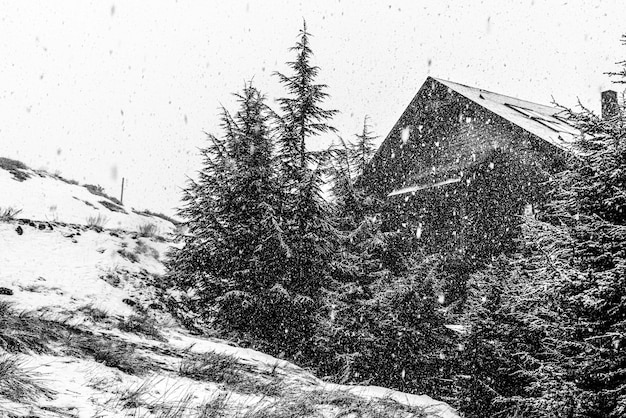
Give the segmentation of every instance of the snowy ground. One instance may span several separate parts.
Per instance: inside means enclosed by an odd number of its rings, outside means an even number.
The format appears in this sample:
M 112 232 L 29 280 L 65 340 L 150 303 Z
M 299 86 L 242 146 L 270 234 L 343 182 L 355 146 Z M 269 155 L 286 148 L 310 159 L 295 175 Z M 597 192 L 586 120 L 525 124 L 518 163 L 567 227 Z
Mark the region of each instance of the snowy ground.
M 7 397 L 8 374 L 0 366 L 0 416 L 59 417 L 279 417 L 317 416 L 327 417 L 388 416 L 392 417 L 417 416 L 450 418 L 458 416 L 450 407 L 425 395 L 412 395 L 377 387 L 343 386 L 326 383 L 293 364 L 253 350 L 240 348 L 226 342 L 190 335 L 166 312 L 158 296 L 158 280 L 164 269 L 162 261 L 171 243 L 170 238 L 174 225 L 160 218 L 136 214 L 128 208 L 111 210 L 100 202 L 106 198 L 91 193 L 83 187 L 32 172 L 30 178 L 20 181 L 7 171 L 0 169 L 0 212 L 9 207 L 22 210 L 15 218 L 0 220 L 0 303 L 7 301 L 13 305 L 12 310 L 1 311 L 0 348 L 0 365 L 13 360 L 20 368 L 21 378 L 28 377 L 41 388 L 33 396 Z M 38 324 L 43 332 L 52 335 L 43 348 L 7 344 L 27 337 Z M 155 233 L 142 237 L 136 232 L 148 222 L 156 225 Z M 106 225 L 96 226 L 88 220 L 99 215 L 107 219 Z

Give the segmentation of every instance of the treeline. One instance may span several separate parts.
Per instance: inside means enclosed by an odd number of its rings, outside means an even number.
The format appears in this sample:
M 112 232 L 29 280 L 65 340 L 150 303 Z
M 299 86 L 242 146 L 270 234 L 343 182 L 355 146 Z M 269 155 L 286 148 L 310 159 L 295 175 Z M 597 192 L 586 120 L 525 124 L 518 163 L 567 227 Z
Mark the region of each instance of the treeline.
M 361 133 L 324 151 L 311 151 L 307 145 L 319 135 L 335 132 L 330 123 L 336 111 L 323 108 L 327 86 L 316 82 L 319 68 L 314 65 L 306 25 L 300 32 L 289 74 L 275 73 L 286 90 L 277 110 L 270 107 L 264 95 L 250 83 L 237 95 L 238 107 L 234 113 L 222 109 L 221 136 L 209 136 L 201 172 L 186 188 L 179 214 L 188 227 L 183 246 L 169 254 L 167 284 L 178 296 L 172 306 L 189 327 L 274 354 L 315 370 L 319 376 L 341 383 L 374 384 L 416 393 L 426 393 L 460 407 L 469 416 L 622 416 L 626 411 L 626 357 L 624 353 L 625 279 L 626 159 L 623 118 L 602 121 L 589 112 L 571 113 L 571 119 L 590 135 L 579 144 L 583 150 L 549 185 L 550 202 L 539 219 L 520 219 L 520 238 L 511 252 L 496 259 L 466 261 L 457 253 L 427 253 L 411 228 L 394 228 L 394 206 L 370 194 L 359 180 L 374 152 L 374 137 L 366 118 Z

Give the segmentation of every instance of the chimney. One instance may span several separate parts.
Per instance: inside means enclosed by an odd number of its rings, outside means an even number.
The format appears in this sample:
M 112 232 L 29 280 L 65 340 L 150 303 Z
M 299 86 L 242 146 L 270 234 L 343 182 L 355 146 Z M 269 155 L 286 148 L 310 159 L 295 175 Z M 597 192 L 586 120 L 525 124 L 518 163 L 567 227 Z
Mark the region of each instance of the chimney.
M 607 120 L 612 118 L 618 115 L 620 111 L 617 92 L 612 90 L 606 90 L 601 93 L 601 105 L 602 119 Z

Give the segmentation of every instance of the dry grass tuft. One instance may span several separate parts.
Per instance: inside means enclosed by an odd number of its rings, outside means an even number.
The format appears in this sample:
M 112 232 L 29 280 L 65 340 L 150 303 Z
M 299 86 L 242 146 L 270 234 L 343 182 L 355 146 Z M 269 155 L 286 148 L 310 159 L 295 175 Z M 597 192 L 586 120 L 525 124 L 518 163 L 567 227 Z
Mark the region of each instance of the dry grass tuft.
M 0 221 L 5 222 L 9 221 L 14 220 L 17 215 L 23 211 L 20 209 L 16 209 L 12 207 L 7 207 L 5 208 L 0 208 Z
M 236 368 L 238 361 L 232 356 L 221 353 L 208 352 L 201 354 L 194 354 L 187 358 L 183 359 L 179 367 L 179 375 L 191 378 L 195 380 L 222 383 L 234 382 L 240 380 Z
M 95 361 L 102 363 L 109 367 L 115 368 L 127 374 L 136 375 L 140 375 L 149 370 L 151 367 L 146 367 L 146 363 L 143 358 L 136 355 L 133 347 L 128 344 L 119 342 L 113 343 L 106 341 L 102 341 L 92 340 L 88 346 L 82 346 L 86 351 L 92 353 Z
M 198 409 L 197 414 L 198 418 L 219 418 L 225 416 L 226 407 L 228 404 L 229 399 L 229 395 L 223 393 L 202 404 Z
M 160 341 L 167 341 L 157 327 L 156 321 L 146 315 L 132 315 L 126 318 L 125 318 L 118 323 L 118 328 L 123 331 L 148 336 Z
M 0 301 L 0 347 L 6 351 L 12 353 L 45 353 L 49 351 L 47 345 L 50 340 L 56 341 L 63 337 L 63 331 L 62 326 L 51 321 L 46 320 L 32 312 L 17 312 L 12 306 L 12 304 L 6 301 Z
M 281 395 L 284 389 L 284 385 L 282 381 L 276 374 L 272 372 L 269 377 L 260 376 L 254 373 L 244 371 L 242 366 L 235 357 L 221 353 L 208 352 L 201 354 L 194 354 L 182 360 L 178 370 L 181 376 L 188 377 L 195 380 L 224 384 L 228 389 L 243 394 L 259 394 L 265 396 L 275 397 Z
M 104 310 L 96 307 L 92 304 L 88 304 L 79 308 L 78 311 L 82 313 L 94 322 L 105 322 L 109 317 L 109 313 Z
M 10 355 L 0 355 L 0 397 L 15 402 L 23 403 L 35 401 L 42 397 L 46 397 L 51 398 L 54 392 L 52 390 L 45 387 L 39 382 L 38 377 L 34 370 L 25 367 L 23 360 L 16 356 Z
M 100 229 L 104 228 L 104 227 L 108 221 L 108 218 L 103 215 L 99 214 L 96 216 L 89 216 L 86 221 L 88 227 L 96 228 L 100 228 Z
M 138 227 L 138 231 L 139 236 L 144 237 L 152 237 L 156 235 L 158 230 L 157 226 L 155 224 L 151 223 L 145 223 L 147 224 L 143 224 Z

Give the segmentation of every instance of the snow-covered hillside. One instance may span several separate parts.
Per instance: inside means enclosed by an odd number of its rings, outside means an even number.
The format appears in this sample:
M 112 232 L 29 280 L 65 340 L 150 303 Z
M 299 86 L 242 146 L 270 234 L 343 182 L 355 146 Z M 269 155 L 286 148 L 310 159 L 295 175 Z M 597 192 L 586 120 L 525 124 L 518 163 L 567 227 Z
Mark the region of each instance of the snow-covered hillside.
M 331 417 L 457 417 L 456 413 L 448 406 L 425 395 L 411 395 L 372 386 L 343 386 L 326 383 L 293 364 L 253 350 L 236 347 L 229 342 L 193 335 L 185 331 L 167 311 L 159 280 L 165 269 L 162 262 L 173 238 L 174 224 L 160 217 L 136 213 L 101 194 L 94 194 L 86 188 L 42 172 L 0 169 L 0 217 L 0 266 L 0 416 L 45 417 L 304 417 L 308 416 Z

